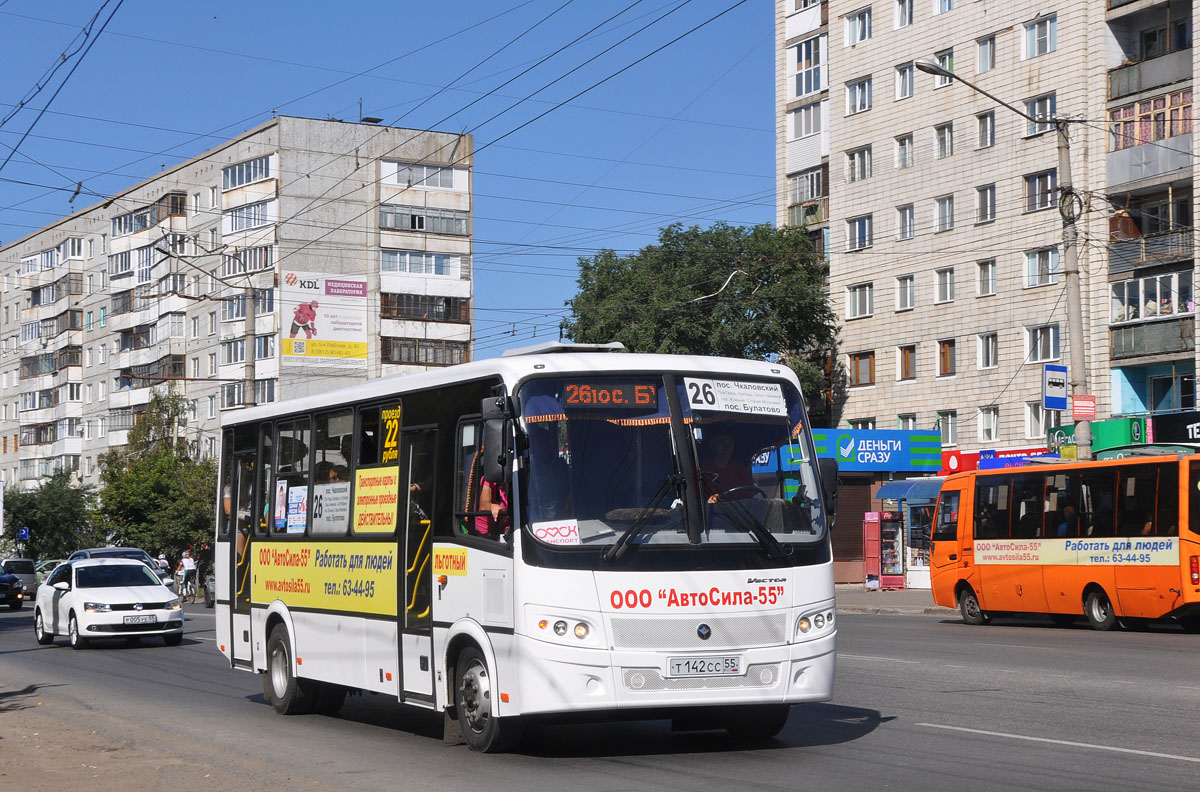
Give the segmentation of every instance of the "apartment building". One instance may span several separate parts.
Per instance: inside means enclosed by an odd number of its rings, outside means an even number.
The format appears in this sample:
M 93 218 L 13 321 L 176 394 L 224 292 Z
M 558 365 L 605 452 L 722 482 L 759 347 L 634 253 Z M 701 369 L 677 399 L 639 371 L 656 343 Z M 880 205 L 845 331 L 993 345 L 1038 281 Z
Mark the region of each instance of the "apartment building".
M 1082 287 L 1088 384 L 1100 418 L 1194 409 L 1194 326 L 1192 242 L 1192 3 L 1141 0 L 1045 5 L 978 0 L 780 0 L 777 5 L 778 222 L 805 225 L 830 260 L 830 298 L 843 323 L 836 350 L 839 378 L 834 414 L 840 427 L 938 429 L 947 450 L 1034 445 L 1068 417 L 1041 409 L 1042 363 L 1065 363 L 1074 340 L 1067 333 L 1056 129 L 1047 119 L 1067 118 Z M 963 79 L 921 72 L 919 61 L 933 61 Z
M 62 469 L 77 470 L 82 481 L 95 483 L 97 456 L 122 444 L 154 391 L 171 384 L 192 403 L 184 433 L 202 454 L 215 454 L 221 412 L 323 392 L 376 377 L 470 360 L 472 332 L 472 138 L 463 135 L 281 116 L 159 174 L 0 248 L 0 484 L 27 487 Z

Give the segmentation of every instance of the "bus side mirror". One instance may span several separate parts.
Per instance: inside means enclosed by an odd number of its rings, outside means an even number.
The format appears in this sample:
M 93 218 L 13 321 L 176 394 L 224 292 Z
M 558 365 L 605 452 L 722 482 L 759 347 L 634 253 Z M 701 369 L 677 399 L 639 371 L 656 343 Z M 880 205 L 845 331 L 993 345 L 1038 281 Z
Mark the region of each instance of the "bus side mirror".
M 828 458 L 818 458 L 817 462 L 822 486 L 823 504 L 827 517 L 828 527 L 831 531 L 836 521 L 838 499 L 838 463 L 836 459 Z
M 511 473 L 512 461 L 510 437 L 511 417 L 513 412 L 511 399 L 503 394 L 482 399 L 481 414 L 484 420 L 483 431 L 483 477 L 489 484 L 498 484 L 507 490 Z

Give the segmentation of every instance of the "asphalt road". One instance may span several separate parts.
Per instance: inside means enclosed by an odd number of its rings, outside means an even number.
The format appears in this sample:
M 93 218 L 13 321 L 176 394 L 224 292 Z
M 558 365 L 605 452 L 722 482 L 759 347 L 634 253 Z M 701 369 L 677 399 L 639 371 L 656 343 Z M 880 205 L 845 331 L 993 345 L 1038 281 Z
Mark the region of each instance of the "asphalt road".
M 48 735 L 21 728 L 23 719 L 81 733 L 68 738 L 97 754 L 114 751 L 114 762 L 83 760 L 83 771 L 106 787 L 145 762 L 160 774 L 143 774 L 125 788 L 152 788 L 170 781 L 170 771 L 204 775 L 189 787 L 248 790 L 293 787 L 365 790 L 561 790 L 841 790 L 1193 790 L 1200 767 L 1200 685 L 1196 672 L 1200 638 L 1174 630 L 1102 633 L 1026 619 L 973 628 L 941 615 L 842 615 L 840 621 L 838 683 L 833 703 L 795 707 L 782 736 L 766 745 L 747 747 L 718 732 L 672 733 L 666 721 L 540 727 L 515 754 L 483 756 L 441 742 L 441 720 L 374 696 L 352 697 L 339 717 L 279 717 L 262 701 L 260 677 L 227 668 L 213 643 L 214 612 L 191 605 L 184 645 L 169 649 L 153 638 L 131 647 L 120 641 L 74 652 L 63 639 L 43 648 L 33 641 L 32 608 L 0 615 L 0 787 L 62 789 L 61 785 L 9 786 L 5 756 L 33 763 Z

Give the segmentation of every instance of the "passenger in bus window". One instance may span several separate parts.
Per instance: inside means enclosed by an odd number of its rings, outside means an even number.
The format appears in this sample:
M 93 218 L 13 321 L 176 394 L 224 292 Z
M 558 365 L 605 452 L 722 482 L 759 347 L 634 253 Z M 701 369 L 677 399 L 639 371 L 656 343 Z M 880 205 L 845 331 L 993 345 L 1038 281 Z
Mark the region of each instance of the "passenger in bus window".
M 707 503 L 716 503 L 722 494 L 738 488 L 752 486 L 753 480 L 750 467 L 744 461 L 734 458 L 735 444 L 734 434 L 728 426 L 718 425 L 707 430 L 708 436 L 704 438 L 701 451 L 700 467 L 704 475 L 704 485 L 709 494 Z
M 1078 517 L 1076 507 L 1068 503 L 1062 510 L 1063 520 L 1058 526 L 1057 533 L 1057 537 L 1074 537 L 1078 536 Z
M 487 516 L 477 516 L 475 526 L 476 532 L 483 535 L 493 534 L 499 536 L 507 532 L 510 525 L 509 507 L 507 494 L 502 486 L 498 484 L 489 484 L 486 480 L 481 478 L 479 493 L 479 506 L 478 511 L 491 513 Z

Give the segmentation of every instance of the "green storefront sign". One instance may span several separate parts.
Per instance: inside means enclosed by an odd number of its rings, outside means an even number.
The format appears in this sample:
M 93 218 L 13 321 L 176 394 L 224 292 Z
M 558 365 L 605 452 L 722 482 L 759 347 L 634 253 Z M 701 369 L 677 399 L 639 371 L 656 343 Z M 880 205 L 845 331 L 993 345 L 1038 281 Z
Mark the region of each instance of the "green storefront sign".
M 1109 448 L 1145 442 L 1146 430 L 1145 417 L 1129 417 L 1090 422 L 1093 454 Z M 1063 459 L 1076 459 L 1076 447 L 1074 443 L 1075 426 L 1071 424 L 1052 428 L 1047 433 L 1047 443 L 1050 453 L 1058 452 Z

